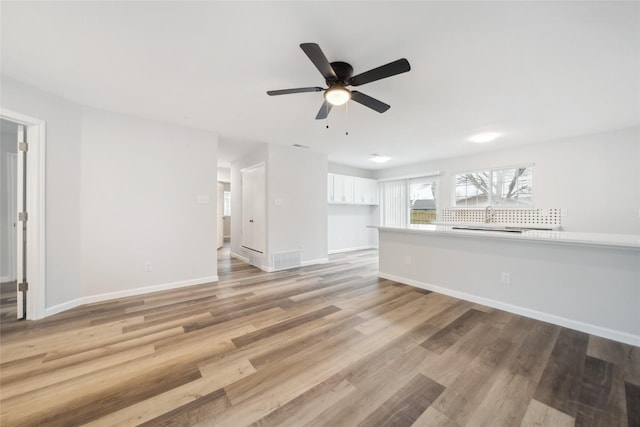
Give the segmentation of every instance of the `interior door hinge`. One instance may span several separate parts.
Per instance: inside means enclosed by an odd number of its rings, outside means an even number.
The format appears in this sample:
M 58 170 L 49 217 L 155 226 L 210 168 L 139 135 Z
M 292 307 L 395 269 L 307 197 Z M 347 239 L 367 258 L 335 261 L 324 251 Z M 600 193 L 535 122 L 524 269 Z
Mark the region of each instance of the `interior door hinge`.
M 18 215 L 18 220 L 22 222 L 24 222 L 28 221 L 28 213 L 26 212 L 19 212 Z
M 28 151 L 29 145 L 28 143 L 24 142 L 20 142 L 19 145 L 19 151 L 26 152 Z
M 27 291 L 28 291 L 28 282 L 22 282 L 18 284 L 18 291 L 22 292 Z

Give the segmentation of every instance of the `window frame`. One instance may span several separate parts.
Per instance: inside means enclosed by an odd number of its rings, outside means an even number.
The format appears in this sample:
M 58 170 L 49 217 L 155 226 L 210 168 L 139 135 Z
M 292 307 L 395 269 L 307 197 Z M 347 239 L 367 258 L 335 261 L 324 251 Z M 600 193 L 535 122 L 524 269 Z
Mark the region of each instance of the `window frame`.
M 435 192 L 433 193 L 436 203 L 436 215 L 438 215 L 442 208 L 442 200 L 440 199 L 441 189 L 441 183 L 440 176 L 432 175 L 428 175 L 424 176 L 420 175 L 416 175 L 409 178 L 389 179 L 379 182 L 380 185 L 386 182 L 397 182 L 402 183 L 404 196 L 406 203 L 404 215 L 405 226 L 412 226 L 411 219 L 410 188 L 411 183 L 421 182 L 432 183 L 435 187 Z M 384 219 L 386 210 L 384 193 L 383 192 L 383 187 L 379 185 L 378 192 L 379 203 L 381 207 L 379 221 L 381 225 L 388 225 Z
M 528 163 L 526 164 L 522 164 L 480 169 L 459 171 L 454 173 L 452 181 L 451 203 L 452 209 L 482 209 L 489 206 L 496 207 L 503 209 L 512 209 L 535 208 L 535 176 L 534 169 L 535 163 Z M 459 206 L 457 203 L 457 183 L 459 175 L 487 172 L 490 174 L 490 182 L 493 183 L 494 176 L 494 172 L 499 171 L 512 170 L 522 168 L 531 168 L 531 194 L 530 198 L 531 202 L 528 204 L 506 204 L 496 202 L 494 193 L 489 194 L 489 200 L 487 204 L 468 206 Z

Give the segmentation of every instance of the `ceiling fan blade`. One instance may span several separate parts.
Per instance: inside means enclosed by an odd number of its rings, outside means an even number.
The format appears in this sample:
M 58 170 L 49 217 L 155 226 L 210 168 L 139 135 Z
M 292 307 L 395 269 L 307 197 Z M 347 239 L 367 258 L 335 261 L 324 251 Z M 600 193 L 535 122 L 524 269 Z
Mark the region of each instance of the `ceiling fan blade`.
M 338 78 L 330 63 L 322 51 L 318 44 L 314 43 L 303 43 L 299 45 L 305 53 L 320 72 L 326 80 L 334 80 Z
M 351 91 L 351 98 L 352 100 L 372 109 L 380 113 L 383 113 L 389 109 L 391 105 L 389 105 L 369 96 L 357 91 Z
M 332 104 L 329 103 L 325 100 L 322 105 L 316 117 L 316 120 L 326 119 L 328 115 L 332 108 Z
M 350 81 L 350 85 L 355 86 L 361 85 L 410 71 L 411 68 L 409 62 L 404 58 L 400 59 L 365 72 L 352 77 Z
M 324 89 L 320 87 L 306 87 L 304 88 L 295 88 L 291 89 L 275 90 L 267 91 L 267 94 L 271 96 L 299 93 L 312 92 L 316 92 L 323 91 Z

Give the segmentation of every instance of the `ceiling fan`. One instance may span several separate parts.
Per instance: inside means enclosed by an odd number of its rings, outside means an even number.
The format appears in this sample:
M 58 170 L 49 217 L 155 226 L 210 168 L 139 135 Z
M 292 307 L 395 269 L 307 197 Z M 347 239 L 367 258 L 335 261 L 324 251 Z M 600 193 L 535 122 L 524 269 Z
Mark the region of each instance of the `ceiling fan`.
M 308 87 L 267 91 L 270 96 L 309 92 L 317 92 L 324 91 L 324 101 L 315 119 L 325 119 L 333 106 L 343 105 L 350 99 L 378 112 L 383 113 L 389 109 L 389 105 L 356 90 L 348 90 L 346 86 L 358 86 L 406 72 L 410 71 L 410 65 L 407 59 L 403 58 L 370 70 L 352 77 L 353 67 L 345 62 L 329 62 L 317 43 L 301 43 L 301 48 L 324 77 L 328 88 L 316 87 Z

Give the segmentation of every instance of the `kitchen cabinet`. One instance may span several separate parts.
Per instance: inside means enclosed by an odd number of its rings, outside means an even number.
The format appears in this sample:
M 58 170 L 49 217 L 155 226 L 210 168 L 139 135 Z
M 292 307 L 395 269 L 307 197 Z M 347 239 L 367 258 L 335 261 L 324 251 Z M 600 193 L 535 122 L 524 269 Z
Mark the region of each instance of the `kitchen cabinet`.
M 354 204 L 376 205 L 378 204 L 377 199 L 378 185 L 376 180 L 356 177 L 354 179 Z
M 337 174 L 328 174 L 328 202 L 334 204 L 378 205 L 378 185 L 376 180 Z

